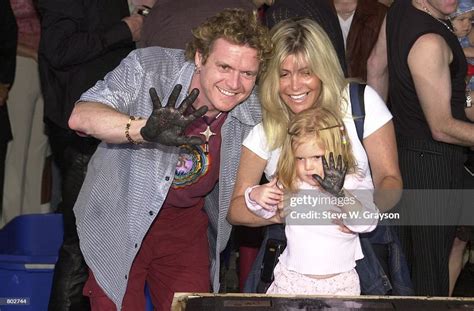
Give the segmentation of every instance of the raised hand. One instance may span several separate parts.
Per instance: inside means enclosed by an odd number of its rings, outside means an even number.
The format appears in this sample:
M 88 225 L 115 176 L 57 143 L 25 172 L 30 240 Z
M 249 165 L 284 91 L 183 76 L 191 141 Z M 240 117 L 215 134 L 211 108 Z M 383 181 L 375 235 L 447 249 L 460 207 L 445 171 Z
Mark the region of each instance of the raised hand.
M 311 175 L 321 186 L 324 190 L 337 197 L 341 197 L 344 196 L 343 190 L 343 186 L 347 169 L 347 163 L 345 163 L 343 167 L 341 154 L 337 156 L 337 165 L 335 165 L 333 153 L 331 152 L 329 156 L 329 166 L 324 155 L 322 159 L 323 166 L 324 178 L 316 174 Z
M 149 92 L 153 105 L 153 110 L 144 127 L 139 130 L 144 140 L 170 146 L 179 146 L 184 144 L 191 145 L 197 145 L 205 143 L 200 137 L 194 136 L 186 136 L 183 134 L 187 126 L 196 119 L 202 117 L 209 109 L 205 106 L 200 108 L 187 116 L 183 116 L 186 109 L 195 101 L 199 94 L 199 89 L 193 89 L 189 95 L 183 100 L 179 108 L 175 108 L 175 104 L 183 86 L 177 84 L 174 88 L 165 107 L 162 107 L 160 100 L 157 95 L 155 88 L 150 88 Z

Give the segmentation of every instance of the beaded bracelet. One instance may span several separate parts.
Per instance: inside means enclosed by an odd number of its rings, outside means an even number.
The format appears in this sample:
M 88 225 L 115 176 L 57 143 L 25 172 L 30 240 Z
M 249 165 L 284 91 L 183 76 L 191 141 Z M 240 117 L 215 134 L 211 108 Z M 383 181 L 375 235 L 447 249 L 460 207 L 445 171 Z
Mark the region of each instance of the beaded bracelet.
M 134 116 L 130 116 L 125 128 L 125 135 L 128 141 L 133 144 L 136 145 L 141 144 L 141 142 L 133 140 L 129 133 L 130 125 L 131 127 L 131 122 L 135 120 L 139 120 L 142 118 L 135 118 Z

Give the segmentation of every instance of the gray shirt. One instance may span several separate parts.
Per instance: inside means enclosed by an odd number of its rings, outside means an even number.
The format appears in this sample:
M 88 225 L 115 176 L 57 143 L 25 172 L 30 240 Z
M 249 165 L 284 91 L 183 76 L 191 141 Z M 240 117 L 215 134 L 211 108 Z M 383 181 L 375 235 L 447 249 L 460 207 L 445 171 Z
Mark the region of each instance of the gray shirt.
M 173 180 L 178 159 L 178 148 L 156 144 L 133 145 L 129 144 L 111 144 L 102 142 L 90 161 L 86 178 L 74 208 L 81 249 L 87 264 L 94 274 L 96 281 L 120 309 L 126 289 L 129 271 L 146 233 L 161 208 Z M 150 87 L 155 87 L 160 99 L 167 99 L 176 83 L 182 84 L 184 90 L 189 89 L 195 64 L 185 61 L 183 50 L 168 49 L 157 47 L 134 50 L 116 69 L 109 73 L 93 87 L 81 96 L 80 101 L 99 102 L 110 106 L 123 113 L 135 116 L 148 117 L 152 110 L 152 103 L 148 92 Z M 210 247 L 211 269 L 211 278 L 215 292 L 219 291 L 219 254 L 225 247 L 230 236 L 231 226 L 226 219 L 240 158 L 241 143 L 255 124 L 261 121 L 260 105 L 254 89 L 249 98 L 231 110 L 221 130 L 222 137 L 219 182 L 205 200 L 205 209 L 209 218 L 208 238 Z M 181 103 L 185 96 L 183 91 L 177 102 Z

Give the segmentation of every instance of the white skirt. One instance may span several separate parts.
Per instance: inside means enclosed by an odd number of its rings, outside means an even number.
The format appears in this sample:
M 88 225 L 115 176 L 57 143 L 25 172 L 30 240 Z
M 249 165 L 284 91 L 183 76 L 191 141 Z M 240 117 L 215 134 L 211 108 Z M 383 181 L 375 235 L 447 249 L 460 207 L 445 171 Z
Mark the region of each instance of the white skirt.
M 289 270 L 279 262 L 274 269 L 274 280 L 266 292 L 269 294 L 281 294 L 304 295 L 328 295 L 351 296 L 360 296 L 360 283 L 358 275 L 355 269 L 341 273 L 329 278 L 319 279 L 311 278 L 297 272 Z

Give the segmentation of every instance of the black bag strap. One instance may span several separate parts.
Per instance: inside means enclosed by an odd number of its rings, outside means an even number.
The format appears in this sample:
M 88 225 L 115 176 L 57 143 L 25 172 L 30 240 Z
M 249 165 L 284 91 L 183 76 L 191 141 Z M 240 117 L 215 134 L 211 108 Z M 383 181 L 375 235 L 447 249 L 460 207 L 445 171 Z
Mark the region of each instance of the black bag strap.
M 364 93 L 366 84 L 360 84 L 355 82 L 351 82 L 349 88 L 350 86 L 350 92 L 351 108 L 358 137 L 362 144 L 363 141 L 364 128 L 365 114 L 365 110 Z

